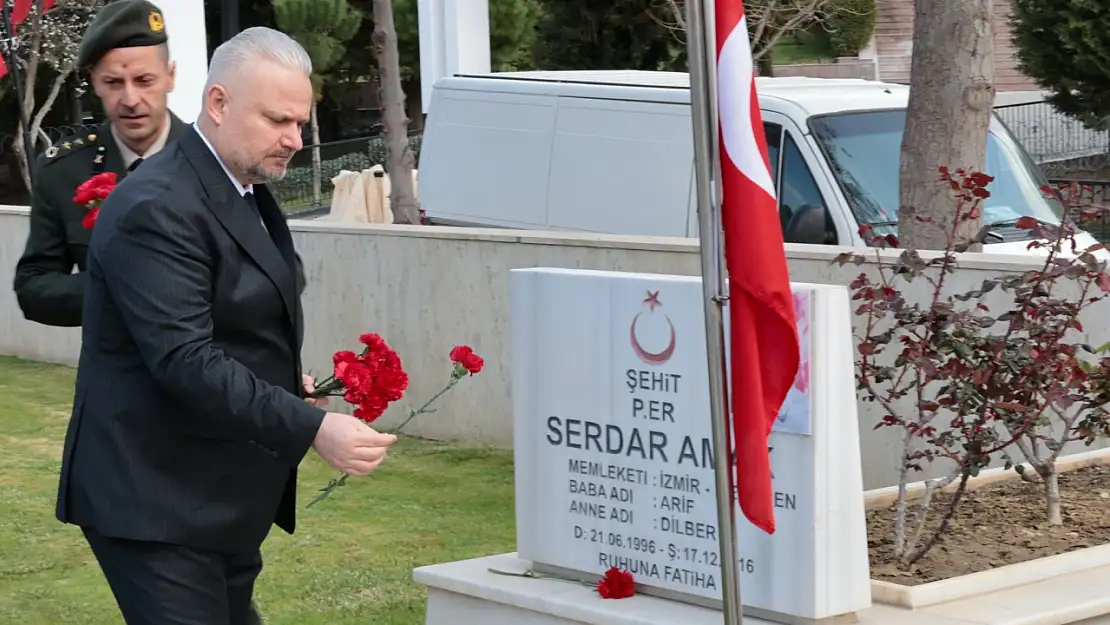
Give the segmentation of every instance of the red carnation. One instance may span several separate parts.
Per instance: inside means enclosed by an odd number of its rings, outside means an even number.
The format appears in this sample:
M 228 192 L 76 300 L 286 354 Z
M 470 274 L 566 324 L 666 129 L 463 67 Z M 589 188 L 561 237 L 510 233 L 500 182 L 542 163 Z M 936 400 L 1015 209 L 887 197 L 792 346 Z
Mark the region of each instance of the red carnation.
M 607 570 L 603 578 L 598 581 L 597 587 L 597 591 L 600 596 L 605 599 L 621 599 L 630 597 L 634 595 L 634 580 L 632 574 L 628 571 L 613 567 Z
M 471 347 L 464 345 L 460 345 L 453 348 L 450 353 L 450 360 L 460 366 L 472 375 L 479 373 L 482 369 L 484 364 L 484 360 L 474 352 Z
M 360 342 L 366 345 L 362 355 L 355 355 L 351 352 L 338 352 L 333 358 L 336 362 L 335 378 L 344 382 L 344 399 L 355 406 L 354 416 L 370 424 L 383 414 L 390 402 L 401 399 L 408 385 L 408 377 L 396 352 L 378 334 L 368 333 L 360 336 Z
M 89 210 L 82 218 L 82 226 L 87 229 L 92 229 L 94 226 L 99 214 L 99 205 Z
M 392 350 L 381 336 L 375 333 L 363 333 L 358 340 L 364 347 L 363 352 L 339 351 L 333 355 L 334 374 L 317 385 L 314 391 L 307 395 L 311 398 L 340 396 L 355 407 L 352 415 L 370 424 L 384 413 L 391 402 L 401 399 L 408 386 L 408 377 L 396 352 Z M 418 408 L 409 410 L 409 415 L 393 432 L 398 433 L 415 417 L 432 411 L 430 405 L 464 378 L 480 373 L 485 363 L 469 346 L 459 345 L 451 350 L 450 359 L 453 364 L 447 385 Z M 329 496 L 335 489 L 345 484 L 347 473 L 329 482 L 309 505 L 313 505 Z
M 105 172 L 93 176 L 78 186 L 72 201 L 89 209 L 82 221 L 83 228 L 92 229 L 98 217 L 100 204 L 105 200 L 114 189 L 117 183 L 117 177 L 115 173 Z
M 346 349 L 333 354 L 334 374 L 319 384 L 312 397 L 341 396 L 349 403 L 355 406 L 354 416 L 368 423 L 373 422 L 384 413 L 390 402 L 401 399 L 408 385 L 408 377 L 397 354 L 379 335 L 368 333 L 359 337 L 365 347 L 360 355 Z

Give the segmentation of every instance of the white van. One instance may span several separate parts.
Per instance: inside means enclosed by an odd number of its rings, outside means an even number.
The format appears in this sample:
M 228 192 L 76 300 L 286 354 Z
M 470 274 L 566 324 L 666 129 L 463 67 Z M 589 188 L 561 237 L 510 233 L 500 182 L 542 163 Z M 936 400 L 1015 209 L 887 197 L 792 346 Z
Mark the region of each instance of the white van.
M 698 237 L 688 79 L 687 73 L 636 71 L 538 71 L 447 77 L 436 83 L 425 125 L 419 162 L 421 203 L 433 223 L 656 236 Z M 864 247 L 857 224 L 872 223 L 880 231 L 896 231 L 900 150 L 909 86 L 851 79 L 757 78 L 757 89 L 777 188 L 785 241 Z M 1043 197 L 1043 175 L 997 117 L 991 123 L 986 172 L 995 177 L 983 221 L 996 225 L 986 251 L 1027 254 L 1026 232 L 1015 229 L 1012 222 L 1023 215 L 1058 224 L 1062 207 Z M 1093 245 L 1096 240 L 1084 232 L 1080 244 Z

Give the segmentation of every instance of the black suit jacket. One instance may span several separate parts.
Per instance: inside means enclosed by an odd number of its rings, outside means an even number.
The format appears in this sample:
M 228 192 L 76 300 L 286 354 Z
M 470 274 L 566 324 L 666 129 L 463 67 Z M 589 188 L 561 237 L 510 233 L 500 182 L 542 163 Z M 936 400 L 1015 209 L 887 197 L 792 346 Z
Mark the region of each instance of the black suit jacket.
M 103 205 L 89 245 L 82 342 L 73 411 L 65 442 L 57 506 L 58 520 L 92 528 L 105 536 L 172 543 L 226 552 L 258 548 L 274 522 L 289 533 L 294 532 L 296 468 L 312 444 L 325 412 L 302 400 L 300 351 L 304 321 L 295 282 L 295 255 L 287 223 L 267 189 L 254 186 L 269 235 L 192 127 L 175 143 L 150 159 L 122 182 Z

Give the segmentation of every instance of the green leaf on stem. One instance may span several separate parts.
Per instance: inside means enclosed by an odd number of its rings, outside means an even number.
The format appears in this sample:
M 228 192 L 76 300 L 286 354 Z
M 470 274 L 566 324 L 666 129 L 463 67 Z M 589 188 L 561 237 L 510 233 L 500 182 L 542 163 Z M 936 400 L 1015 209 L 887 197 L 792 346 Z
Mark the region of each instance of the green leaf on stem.
M 338 488 L 344 486 L 349 475 L 343 473 L 341 477 L 331 479 L 327 485 L 320 489 L 320 494 L 307 505 L 307 508 L 329 497 L 331 493 Z

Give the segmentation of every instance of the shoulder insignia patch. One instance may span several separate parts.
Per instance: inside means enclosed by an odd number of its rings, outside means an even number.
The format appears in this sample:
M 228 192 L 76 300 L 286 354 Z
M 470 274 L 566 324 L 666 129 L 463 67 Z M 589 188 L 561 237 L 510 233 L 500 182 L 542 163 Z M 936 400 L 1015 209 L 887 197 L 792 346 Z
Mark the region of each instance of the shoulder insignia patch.
M 44 156 L 47 162 L 57 162 L 61 160 L 69 154 L 81 152 L 86 148 L 96 145 L 91 140 L 88 142 L 79 137 L 69 137 L 63 142 L 52 146 L 45 151 Z

